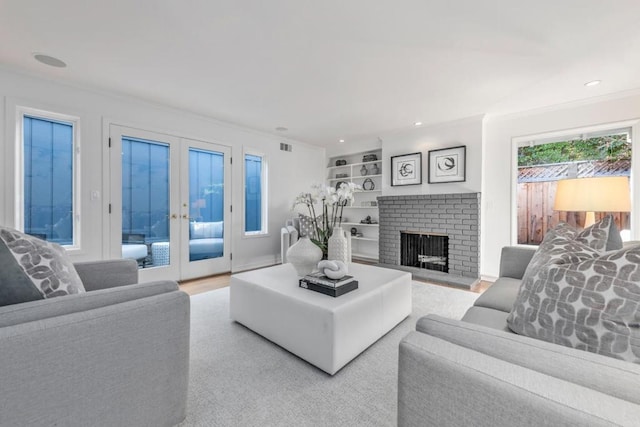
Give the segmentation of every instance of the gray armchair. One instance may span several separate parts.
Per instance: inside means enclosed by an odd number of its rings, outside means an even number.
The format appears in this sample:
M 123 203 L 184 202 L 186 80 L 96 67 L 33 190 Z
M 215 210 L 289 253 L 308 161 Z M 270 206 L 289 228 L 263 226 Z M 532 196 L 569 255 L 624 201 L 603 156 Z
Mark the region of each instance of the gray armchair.
M 169 426 L 177 424 L 185 418 L 188 381 L 190 314 L 189 298 L 172 280 L 138 284 L 137 265 L 132 259 L 75 264 L 86 289 L 85 293 L 0 307 L 0 426 L 62 425 L 67 426 Z

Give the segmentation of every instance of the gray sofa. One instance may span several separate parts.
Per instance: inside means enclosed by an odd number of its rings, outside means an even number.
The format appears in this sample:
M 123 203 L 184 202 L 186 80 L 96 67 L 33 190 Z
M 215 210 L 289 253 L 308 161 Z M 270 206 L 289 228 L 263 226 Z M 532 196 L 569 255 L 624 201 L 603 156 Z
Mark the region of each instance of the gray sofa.
M 0 426 L 169 426 L 177 424 L 185 418 L 188 381 L 190 314 L 189 298 L 172 280 L 138 284 L 138 265 L 131 259 L 76 264 L 76 268 L 88 292 L 0 307 Z
M 415 330 L 401 341 L 399 351 L 398 426 L 571 426 L 640 425 L 640 366 L 635 364 L 514 334 L 507 328 L 506 319 L 515 300 L 521 279 L 535 250 L 522 247 L 505 247 L 502 252 L 499 279 L 481 295 L 460 321 L 429 315 L 418 320 Z

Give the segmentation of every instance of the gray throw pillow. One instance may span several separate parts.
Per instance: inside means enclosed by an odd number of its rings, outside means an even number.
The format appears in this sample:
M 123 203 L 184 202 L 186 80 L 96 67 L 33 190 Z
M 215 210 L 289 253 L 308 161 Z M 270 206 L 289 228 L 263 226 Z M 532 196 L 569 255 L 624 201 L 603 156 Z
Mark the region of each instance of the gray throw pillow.
M 312 217 L 301 214 L 299 214 L 299 224 L 300 232 L 299 233 L 300 237 L 306 236 L 310 237 L 314 237 L 315 233 L 315 230 L 313 226 L 313 221 Z M 322 215 L 321 215 L 316 218 L 318 225 L 321 225 Z
M 591 226 L 583 230 L 577 234 L 576 238 L 579 242 L 584 243 L 592 248 L 602 252 L 621 249 L 624 246 L 618 229 L 612 215 L 607 215 Z
M 560 223 L 553 229 L 548 231 L 543 240 L 534 254 L 523 275 L 522 283 L 532 276 L 537 273 L 540 268 L 552 263 L 557 264 L 574 262 L 592 258 L 591 254 L 597 254 L 598 250 L 590 248 L 587 244 L 575 240 L 577 233 L 575 229 L 566 223 Z
M 622 249 L 612 253 L 602 254 L 582 243 L 550 231 L 543 241 L 546 250 L 551 250 L 546 263 L 525 274 L 514 306 L 507 320 L 508 327 L 516 333 L 566 346 L 601 354 L 640 364 L 640 246 Z
M 607 215 L 601 220 L 579 232 L 567 223 L 560 223 L 546 234 L 527 267 L 522 281 L 529 276 L 536 273 L 539 268 L 552 262 L 557 263 L 573 262 L 585 258 L 581 250 L 570 251 L 566 246 L 568 242 L 579 243 L 593 250 L 593 252 L 602 253 L 623 248 L 622 241 L 619 232 L 611 215 Z
M 66 252 L 60 245 L 30 236 L 10 228 L 0 227 L 0 306 L 76 293 L 85 292 L 84 286 Z

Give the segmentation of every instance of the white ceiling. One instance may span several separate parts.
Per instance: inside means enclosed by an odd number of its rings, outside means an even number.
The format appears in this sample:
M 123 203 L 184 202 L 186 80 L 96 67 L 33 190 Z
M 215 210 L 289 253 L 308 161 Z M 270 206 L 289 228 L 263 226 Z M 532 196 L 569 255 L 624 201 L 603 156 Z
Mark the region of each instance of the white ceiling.
M 342 138 L 348 141 L 413 127 L 413 122 L 436 123 L 480 114 L 513 112 L 640 88 L 640 0 L 227 0 L 48 0 L 0 0 L 0 63 L 11 68 L 80 85 L 122 93 L 204 114 L 218 119 L 276 134 L 275 127 L 288 127 L 287 137 L 329 147 Z M 40 52 L 61 58 L 69 67 L 57 70 L 34 61 L 31 53 Z M 597 78 L 604 82 L 588 89 L 582 84 Z

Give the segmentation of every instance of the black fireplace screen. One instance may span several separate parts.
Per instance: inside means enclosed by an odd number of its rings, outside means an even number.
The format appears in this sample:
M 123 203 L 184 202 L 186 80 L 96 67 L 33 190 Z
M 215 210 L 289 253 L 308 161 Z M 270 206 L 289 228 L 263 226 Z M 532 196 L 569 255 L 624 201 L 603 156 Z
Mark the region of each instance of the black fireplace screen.
M 401 257 L 400 261 L 401 265 L 421 268 L 448 273 L 448 236 L 437 234 L 431 234 L 409 233 L 401 232 L 401 247 L 400 253 Z

